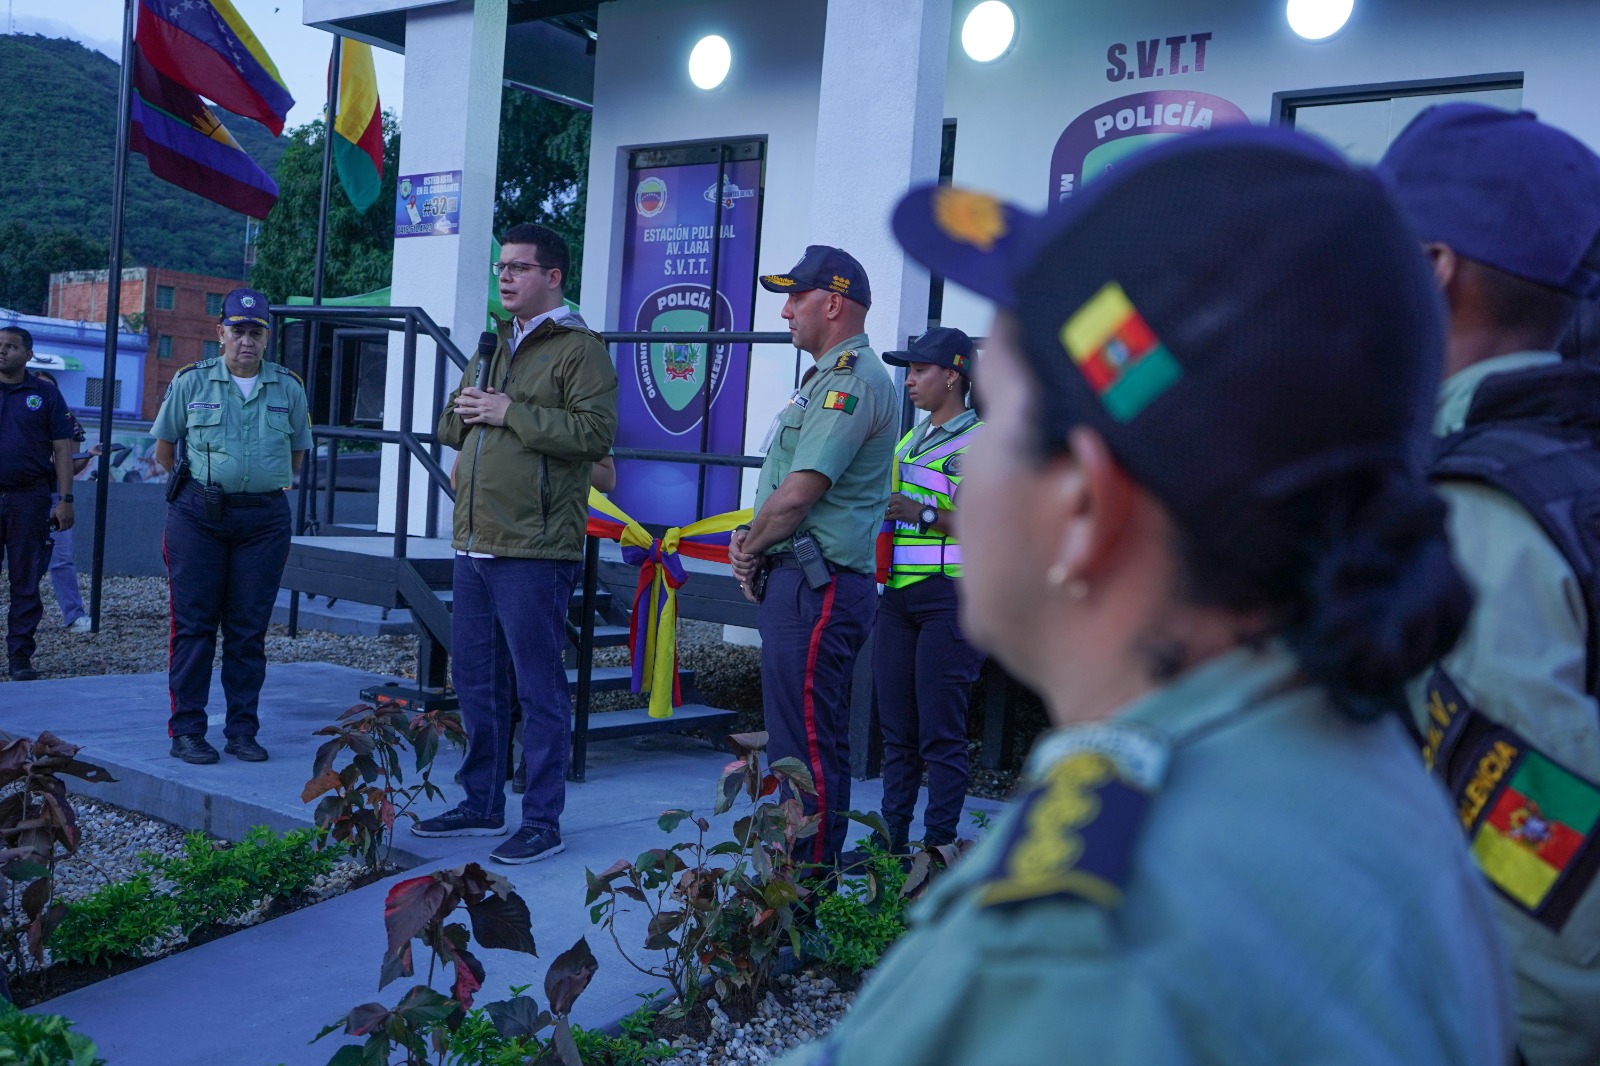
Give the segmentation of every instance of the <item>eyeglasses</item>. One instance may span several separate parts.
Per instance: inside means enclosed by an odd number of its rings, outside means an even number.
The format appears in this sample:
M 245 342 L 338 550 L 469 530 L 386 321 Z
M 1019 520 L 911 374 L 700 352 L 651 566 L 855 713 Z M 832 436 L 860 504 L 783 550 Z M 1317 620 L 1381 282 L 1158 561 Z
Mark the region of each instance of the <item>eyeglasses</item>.
M 509 273 L 513 278 L 518 277 L 533 269 L 549 271 L 557 268 L 535 263 L 515 262 L 496 262 L 491 265 L 491 272 L 498 277 Z

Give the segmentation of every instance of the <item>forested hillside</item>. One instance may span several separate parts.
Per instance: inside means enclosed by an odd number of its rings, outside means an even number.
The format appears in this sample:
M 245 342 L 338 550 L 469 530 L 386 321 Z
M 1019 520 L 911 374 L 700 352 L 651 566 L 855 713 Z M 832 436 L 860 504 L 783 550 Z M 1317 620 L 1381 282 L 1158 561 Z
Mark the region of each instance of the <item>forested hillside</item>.
M 0 202 L 0 306 L 42 314 L 49 271 L 105 267 L 110 228 L 119 66 L 106 56 L 70 40 L 30 35 L 0 35 L 0 70 L 5 70 L 5 89 L 0 92 L 0 144 L 6 145 L 8 165 Z M 245 217 L 151 176 L 142 156 L 133 155 L 128 170 L 125 263 L 242 278 L 243 274 Z M 285 142 L 254 121 L 217 110 L 236 139 L 267 172 L 274 173 Z

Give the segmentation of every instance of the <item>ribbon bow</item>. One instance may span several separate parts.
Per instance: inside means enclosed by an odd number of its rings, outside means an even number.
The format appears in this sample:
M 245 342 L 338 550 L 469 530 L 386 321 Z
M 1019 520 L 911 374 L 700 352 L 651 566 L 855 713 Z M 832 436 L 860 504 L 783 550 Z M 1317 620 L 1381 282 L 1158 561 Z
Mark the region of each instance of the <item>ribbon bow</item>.
M 681 704 L 676 643 L 677 591 L 689 577 L 679 556 L 729 563 L 727 534 L 752 520 L 753 511 L 748 509 L 711 516 L 684 527 L 670 527 L 658 539 L 606 497 L 590 487 L 587 534 L 620 542 L 624 560 L 641 568 L 630 624 L 629 642 L 633 692 L 650 694 L 649 715 L 655 718 L 671 718 L 672 708 Z

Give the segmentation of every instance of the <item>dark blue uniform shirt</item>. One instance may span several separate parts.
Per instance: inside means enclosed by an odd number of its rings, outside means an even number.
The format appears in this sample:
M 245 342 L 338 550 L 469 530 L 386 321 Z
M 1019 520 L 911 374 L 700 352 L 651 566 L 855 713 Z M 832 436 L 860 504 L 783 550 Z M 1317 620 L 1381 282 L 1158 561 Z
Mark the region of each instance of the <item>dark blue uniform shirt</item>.
M 48 491 L 55 488 L 55 473 L 52 449 L 53 440 L 72 440 L 73 432 L 70 412 L 58 389 L 50 383 L 25 373 L 23 381 L 16 384 L 0 383 L 0 491 L 12 491 L 37 487 Z

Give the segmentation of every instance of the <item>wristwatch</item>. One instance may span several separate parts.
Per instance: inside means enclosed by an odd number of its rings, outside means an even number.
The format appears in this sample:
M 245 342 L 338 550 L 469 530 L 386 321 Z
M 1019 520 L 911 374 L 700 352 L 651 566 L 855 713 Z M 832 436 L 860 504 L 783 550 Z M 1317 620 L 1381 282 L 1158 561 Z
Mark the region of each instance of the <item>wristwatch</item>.
M 919 515 L 919 525 L 922 533 L 926 534 L 931 528 L 938 518 L 938 511 L 936 507 L 930 505 L 922 508 Z
M 74 499 L 73 494 L 69 493 L 60 496 L 58 501 L 63 502 L 72 503 Z

